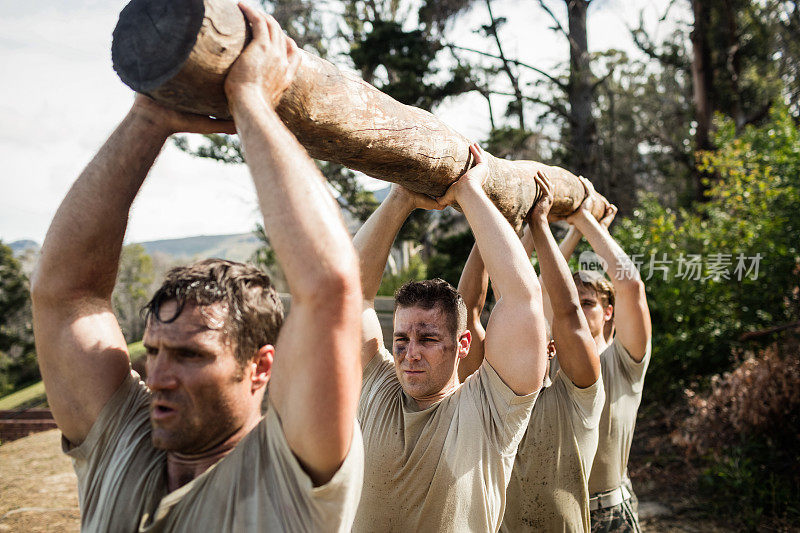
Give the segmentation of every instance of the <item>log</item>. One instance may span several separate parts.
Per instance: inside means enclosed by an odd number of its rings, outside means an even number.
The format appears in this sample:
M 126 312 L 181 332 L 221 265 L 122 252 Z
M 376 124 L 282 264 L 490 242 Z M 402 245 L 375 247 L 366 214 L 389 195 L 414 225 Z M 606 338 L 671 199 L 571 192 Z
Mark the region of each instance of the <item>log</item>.
M 401 184 L 414 191 L 438 197 L 471 166 L 470 141 L 427 111 L 400 103 L 359 78 L 312 54 L 302 51 L 302 60 L 295 79 L 277 107 L 278 114 L 312 157 L 338 163 L 376 178 Z M 148 95 L 163 104 L 179 110 L 222 118 L 231 118 L 223 88 L 227 71 L 251 38 L 241 11 L 233 0 L 132 0 L 122 11 L 113 35 L 112 58 L 114 68 L 124 83 L 136 91 Z M 586 196 L 584 187 L 575 175 L 564 169 L 532 161 L 508 161 L 487 154 L 491 173 L 485 185 L 486 193 L 516 229 L 540 195 L 533 177 L 538 170 L 545 171 L 554 184 L 555 201 L 551 212 L 556 216 L 566 216 L 576 211 Z M 603 215 L 604 199 L 596 192 L 591 211 L 598 220 Z

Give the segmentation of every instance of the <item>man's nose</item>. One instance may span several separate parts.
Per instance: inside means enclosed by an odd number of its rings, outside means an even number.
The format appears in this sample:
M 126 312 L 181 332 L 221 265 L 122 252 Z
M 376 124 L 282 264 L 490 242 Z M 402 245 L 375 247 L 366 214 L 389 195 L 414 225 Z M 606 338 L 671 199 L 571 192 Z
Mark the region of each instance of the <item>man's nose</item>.
M 421 352 L 419 343 L 412 341 L 410 341 L 407 346 L 406 354 L 406 358 L 410 360 L 417 360 L 421 359 Z
M 174 389 L 178 383 L 174 371 L 174 366 L 167 355 L 162 352 L 164 351 L 160 351 L 156 354 L 148 355 L 146 361 L 146 377 L 145 384 L 152 390 L 165 390 Z

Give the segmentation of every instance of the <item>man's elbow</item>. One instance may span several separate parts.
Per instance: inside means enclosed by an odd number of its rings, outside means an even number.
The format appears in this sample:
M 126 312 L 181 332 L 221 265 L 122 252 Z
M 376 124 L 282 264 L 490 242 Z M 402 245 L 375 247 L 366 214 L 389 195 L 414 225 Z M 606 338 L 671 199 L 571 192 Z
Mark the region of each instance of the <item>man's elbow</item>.
M 334 260 L 320 265 L 312 274 L 305 276 L 304 281 L 299 287 L 292 287 L 293 298 L 307 301 L 322 305 L 340 305 L 353 303 L 360 314 L 363 301 L 359 272 L 358 261 L 354 253 L 340 255 Z
M 573 322 L 573 320 L 579 318 L 582 312 L 582 310 L 578 302 L 572 301 L 557 304 L 551 300 L 553 321 L 554 325 L 556 321 L 568 323 Z M 579 320 L 574 320 L 577 324 Z
M 620 280 L 616 280 L 614 284 L 614 289 L 618 295 L 622 293 L 630 296 L 639 297 L 645 295 L 645 285 L 638 272 L 639 271 L 635 271 L 635 275 L 630 276 Z

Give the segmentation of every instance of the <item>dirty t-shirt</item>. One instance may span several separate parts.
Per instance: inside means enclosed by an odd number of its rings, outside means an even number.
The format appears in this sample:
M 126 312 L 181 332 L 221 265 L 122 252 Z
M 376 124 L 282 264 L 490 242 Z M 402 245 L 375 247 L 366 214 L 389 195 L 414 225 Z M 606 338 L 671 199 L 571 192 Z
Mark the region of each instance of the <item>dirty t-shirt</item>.
M 343 464 L 327 484 L 315 488 L 287 444 L 278 415 L 270 403 L 263 419 L 230 453 L 194 480 L 172 492 L 167 489 L 166 454 L 152 446 L 149 416 L 149 392 L 133 371 L 103 409 L 83 443 L 75 447 L 62 438 L 63 450 L 71 457 L 77 473 L 82 531 L 198 532 L 261 531 L 349 531 L 359 499 L 363 468 L 363 448 L 361 436 L 356 423 L 350 451 Z
M 364 435 L 365 455 L 364 487 L 354 526 L 354 532 L 402 532 L 435 531 L 439 532 L 497 531 L 505 505 L 505 493 L 516 452 L 538 393 L 519 397 L 506 385 L 487 361 L 451 395 L 424 410 L 419 410 L 413 400 L 404 393 L 398 380 L 391 355 L 382 348 L 365 368 L 358 415 Z
M 587 483 L 598 440 L 598 425 L 604 402 L 605 394 L 601 377 L 591 386 L 583 389 L 576 387 L 562 370 L 556 373 L 552 385 L 542 390 L 533 410 L 527 430 L 520 444 L 507 492 L 506 512 L 500 530 L 507 532 L 530 531 L 565 532 L 581 532 L 589 530 L 589 498 Z
M 629 454 L 634 432 L 637 413 L 641 400 L 645 373 L 650 360 L 651 348 L 649 342 L 643 360 L 637 364 L 619 340 L 615 338 L 612 343 L 600 354 L 602 375 L 606 394 L 606 401 L 600 418 L 598 446 L 589 480 L 589 491 L 590 495 L 614 489 L 620 486 L 627 468 Z

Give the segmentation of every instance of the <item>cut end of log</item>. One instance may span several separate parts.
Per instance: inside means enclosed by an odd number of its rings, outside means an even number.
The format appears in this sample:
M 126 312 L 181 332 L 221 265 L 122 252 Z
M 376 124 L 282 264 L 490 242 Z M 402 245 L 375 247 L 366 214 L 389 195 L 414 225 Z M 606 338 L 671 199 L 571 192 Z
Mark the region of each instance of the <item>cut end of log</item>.
M 148 93 L 156 89 L 172 78 L 179 72 L 194 48 L 205 14 L 204 0 L 179 1 L 149 0 L 132 0 L 122 11 L 113 33 L 112 52 L 113 67 L 123 82 L 137 92 Z

